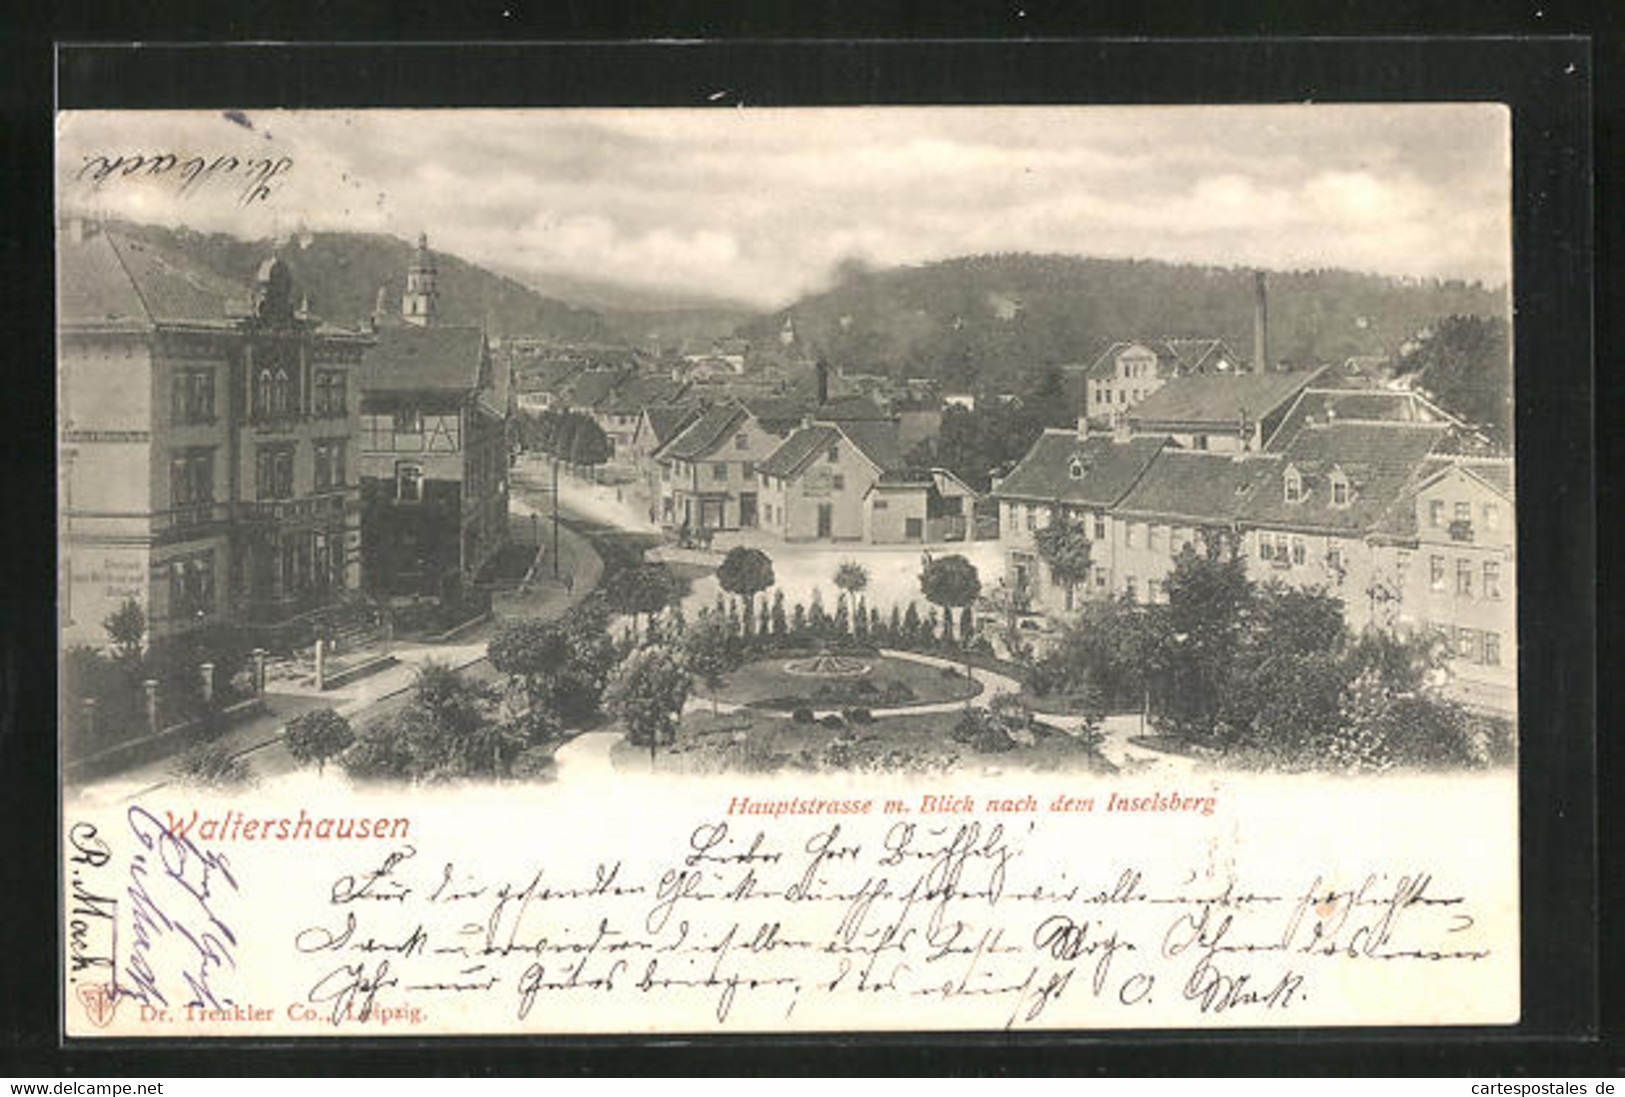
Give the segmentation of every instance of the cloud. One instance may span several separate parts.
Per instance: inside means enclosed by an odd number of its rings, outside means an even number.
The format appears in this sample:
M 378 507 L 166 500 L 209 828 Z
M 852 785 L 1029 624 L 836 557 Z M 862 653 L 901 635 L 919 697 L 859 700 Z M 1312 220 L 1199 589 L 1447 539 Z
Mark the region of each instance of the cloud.
M 1510 270 L 1510 137 L 1506 112 L 1495 105 L 1160 107 L 264 112 L 246 114 L 251 130 L 217 112 L 71 113 L 58 123 L 58 197 L 71 206 L 254 236 L 296 229 L 384 231 L 406 238 L 427 230 L 439 248 L 507 270 L 558 271 L 780 304 L 819 285 L 838 262 L 854 255 L 878 264 L 915 263 L 969 252 L 1025 250 L 1278 267 L 1343 266 L 1383 273 L 1507 281 Z M 286 155 L 294 164 L 270 200 L 243 207 L 234 188 L 219 186 L 180 194 L 172 183 L 132 176 L 93 187 L 77 176 L 88 156 L 159 153 Z

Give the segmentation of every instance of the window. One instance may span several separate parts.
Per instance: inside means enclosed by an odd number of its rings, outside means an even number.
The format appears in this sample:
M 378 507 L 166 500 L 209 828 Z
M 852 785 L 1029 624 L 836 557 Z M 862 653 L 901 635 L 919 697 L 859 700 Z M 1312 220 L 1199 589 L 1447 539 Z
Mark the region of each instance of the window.
M 919 539 L 923 537 L 923 523 L 922 519 L 915 517 L 905 518 L 905 537 L 909 539 Z
M 1209 440 L 1207 435 L 1203 434 L 1193 435 L 1192 444 L 1193 449 L 1200 451 L 1206 451 L 1209 447 Z
M 1009 531 L 1014 532 L 1018 529 L 1019 523 L 1016 504 L 1008 504 L 1005 509 L 1006 517 L 1006 526 Z
M 403 502 L 420 502 L 422 497 L 422 467 L 416 463 L 406 462 L 399 462 L 396 467 L 397 499 Z
M 874 500 L 872 509 L 877 510 L 887 510 L 889 506 L 888 500 L 878 497 Z
M 1495 530 L 1499 528 L 1499 506 L 1494 503 L 1484 503 L 1483 508 L 1483 523 L 1486 529 Z
M 421 411 L 413 406 L 398 409 L 394 412 L 393 429 L 396 434 L 421 434 L 423 430 Z
M 170 563 L 169 614 L 172 621 L 204 616 L 212 611 L 214 602 L 214 564 L 212 552 L 204 552 Z
M 1345 479 L 1339 476 L 1331 480 L 1331 497 L 1332 505 L 1336 507 L 1346 507 L 1349 503 L 1349 484 Z
M 1306 548 L 1304 539 L 1300 536 L 1293 536 L 1291 539 L 1291 559 L 1294 565 L 1300 565 L 1304 564 L 1306 557 Z
M 1161 597 L 1161 584 L 1159 580 L 1149 578 L 1146 585 L 1147 589 L 1147 601 L 1151 603 L 1155 603 L 1159 601 Z
M 1486 561 L 1483 565 L 1483 596 L 1492 599 L 1499 599 L 1501 595 L 1499 580 L 1499 563 L 1495 561 Z
M 255 397 L 255 411 L 258 417 L 267 417 L 272 414 L 273 400 L 273 374 L 268 368 L 261 370 L 256 380 Z
M 1489 666 L 1501 666 L 1499 634 L 1493 631 L 1485 631 L 1482 638 L 1483 642 L 1483 664 Z
M 294 412 L 292 379 L 286 369 L 279 367 L 275 372 L 272 379 L 270 410 L 273 415 L 285 416 Z
M 728 467 L 726 462 L 715 462 L 712 466 L 712 476 L 714 481 L 726 481 L 728 474 Z
M 1429 582 L 1430 588 L 1435 591 L 1442 591 L 1445 587 L 1445 562 L 1443 557 L 1435 555 L 1430 557 L 1430 578 Z
M 1129 602 L 1138 602 L 1138 596 L 1136 579 L 1133 575 L 1125 576 L 1124 587 L 1124 592 L 1126 597 Z
M 1428 505 L 1429 507 L 1429 526 L 1437 528 L 1444 526 L 1444 503 L 1440 500 L 1431 500 Z
M 1138 542 L 1138 535 L 1137 530 L 1140 524 L 1138 523 L 1129 522 L 1124 524 L 1124 543 L 1125 547 L 1135 547 Z
M 826 454 L 826 461 L 830 463 L 838 462 L 839 456 L 839 448 L 837 443 L 828 447 Z
M 315 443 L 315 463 L 314 484 L 317 491 L 327 490 L 343 486 L 346 482 L 346 443 L 342 438 Z
M 833 477 L 833 488 L 838 491 L 845 489 L 845 482 L 844 475 L 836 473 Z
M 1470 523 L 1471 519 L 1471 504 L 1467 502 L 1458 502 L 1454 504 L 1453 513 L 1453 520 L 1457 522 Z
M 1163 546 L 1163 527 L 1153 524 L 1148 527 L 1148 548 L 1154 551 L 1160 550 Z
M 1471 597 L 1473 584 L 1473 568 L 1471 562 L 1465 559 L 1461 559 L 1456 561 L 1456 579 L 1455 592 L 1458 596 Z
M 1475 662 L 1478 662 L 1478 635 L 1476 630 L 1465 628 L 1457 628 L 1455 632 L 1455 645 L 1457 654 L 1460 658 Z
M 1303 497 L 1303 487 L 1301 475 L 1295 469 L 1287 469 L 1284 480 L 1284 498 L 1287 503 L 1299 503 Z
M 256 455 L 256 497 L 261 500 L 284 499 L 293 497 L 293 468 L 294 448 L 290 445 L 259 446 Z
M 1341 549 L 1337 547 L 1332 547 L 1328 549 L 1326 558 L 1328 567 L 1332 570 L 1337 572 L 1341 572 L 1344 566 L 1343 554 Z
M 206 423 L 214 421 L 214 370 L 209 368 L 188 368 L 176 372 L 173 379 L 172 401 L 172 419 L 178 423 Z
M 1272 560 L 1274 555 L 1273 548 L 1273 539 L 1269 534 L 1261 533 L 1258 540 L 1259 546 L 1259 559 L 1267 561 Z
M 748 445 L 748 441 L 747 436 L 743 431 L 734 436 L 734 448 L 741 451 L 746 449 Z
M 742 477 L 748 483 L 754 481 L 756 474 L 756 469 L 753 462 L 747 461 L 742 463 Z
M 1100 515 L 1096 515 L 1094 521 L 1094 539 L 1098 541 L 1104 541 L 1107 535 L 1106 522 L 1105 518 Z
M 669 483 L 671 479 L 671 466 L 668 464 L 661 464 L 661 478 L 662 482 Z
M 330 418 L 343 417 L 347 414 L 347 381 L 345 372 L 340 370 L 318 370 L 315 376 L 314 411 L 317 416 Z
M 1123 389 L 1118 391 L 1119 404 L 1127 404 L 1127 389 Z
M 1034 531 L 1036 527 L 1036 512 L 1037 508 L 1029 506 L 1025 508 L 1025 527 L 1028 532 Z
M 176 508 L 213 502 L 213 450 L 192 448 L 180 452 L 171 460 L 171 505 Z
M 1109 578 L 1106 569 L 1097 565 L 1093 570 L 1096 589 L 1105 589 L 1108 585 Z

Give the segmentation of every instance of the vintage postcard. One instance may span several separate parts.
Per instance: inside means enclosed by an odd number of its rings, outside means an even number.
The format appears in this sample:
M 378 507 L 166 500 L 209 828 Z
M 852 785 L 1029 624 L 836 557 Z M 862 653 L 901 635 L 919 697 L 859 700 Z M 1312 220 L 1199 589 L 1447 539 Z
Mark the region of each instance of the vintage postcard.
M 1511 118 L 1502 105 L 1384 105 L 403 111 L 65 111 L 57 117 L 59 588 L 63 1032 L 70 1037 L 155 1038 L 1169 1029 L 1517 1023 L 1520 1018 L 1516 503 L 1511 348 Z

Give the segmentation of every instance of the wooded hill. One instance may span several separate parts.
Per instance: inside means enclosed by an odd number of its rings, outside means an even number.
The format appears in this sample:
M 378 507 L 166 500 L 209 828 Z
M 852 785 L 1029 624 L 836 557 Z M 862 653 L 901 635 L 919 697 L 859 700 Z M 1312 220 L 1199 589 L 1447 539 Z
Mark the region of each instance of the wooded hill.
M 309 297 L 311 311 L 331 323 L 351 328 L 372 315 L 379 286 L 384 288 L 388 311 L 398 313 L 407 267 L 415 246 L 392 236 L 372 233 L 312 233 L 295 236 L 277 250 L 292 269 L 296 291 Z M 445 252 L 435 251 L 441 321 L 448 324 L 486 324 L 492 336 L 517 335 L 541 337 L 562 342 L 604 342 L 614 337 L 600 315 L 591 310 L 575 307 Z M 271 240 L 251 241 L 220 233 L 203 234 L 189 229 L 120 222 L 119 227 L 134 236 L 183 255 L 220 274 L 249 284 L 261 262 L 274 252 Z
M 759 346 L 775 340 L 787 313 L 793 317 L 801 352 L 853 371 L 940 377 L 954 388 L 1027 392 L 1046 366 L 1090 361 L 1112 341 L 1166 337 L 1219 337 L 1247 362 L 1253 351 L 1253 279 L 1252 270 L 1054 255 L 996 254 L 952 259 L 920 266 L 875 271 L 848 263 L 834 287 L 744 325 L 740 332 Z M 1423 328 L 1445 315 L 1504 317 L 1509 309 L 1505 290 L 1457 281 L 1397 279 L 1334 269 L 1269 273 L 1270 358 L 1299 365 L 1344 361 L 1352 355 L 1393 355 Z

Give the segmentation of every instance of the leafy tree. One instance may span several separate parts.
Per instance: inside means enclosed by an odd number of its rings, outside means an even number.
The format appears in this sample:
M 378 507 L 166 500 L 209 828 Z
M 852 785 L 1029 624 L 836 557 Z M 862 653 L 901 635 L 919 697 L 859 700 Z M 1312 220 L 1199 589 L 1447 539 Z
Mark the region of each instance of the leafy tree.
M 1055 580 L 1064 586 L 1066 594 L 1066 609 L 1073 609 L 1076 586 L 1087 582 L 1092 564 L 1091 543 L 1082 524 L 1065 520 L 1058 505 L 1050 509 L 1050 522 L 1034 534 L 1034 545 L 1039 557 L 1050 569 Z
M 844 597 L 839 599 L 836 610 L 831 623 L 831 630 L 836 637 L 844 637 L 850 634 L 851 627 L 848 602 Z
M 717 694 L 723 683 L 723 677 L 738 664 L 733 639 L 726 625 L 713 615 L 704 616 L 684 635 L 681 650 L 690 671 L 701 679 L 711 693 L 714 714 L 718 711 Z
M 1505 318 L 1476 315 L 1451 315 L 1430 324 L 1430 334 L 1401 357 L 1395 366 L 1398 373 L 1415 375 L 1423 388 L 1447 410 L 1481 427 L 1503 446 L 1510 442 L 1513 414 L 1510 327 Z
M 776 580 L 772 562 L 765 552 L 745 546 L 736 546 L 727 553 L 717 571 L 717 581 L 723 590 L 744 600 L 744 619 L 746 631 L 755 631 L 750 627 L 754 619 L 754 599 L 757 594 L 773 586 Z
M 968 605 L 961 608 L 959 626 L 959 635 L 960 643 L 968 650 L 977 640 L 973 608 Z
M 895 631 L 895 636 L 907 646 L 911 646 L 919 642 L 921 631 L 921 620 L 917 605 L 911 601 L 902 615 L 901 622 Z M 894 617 L 897 612 L 894 606 Z
M 798 601 L 793 608 L 791 626 L 792 636 L 798 640 L 803 639 L 807 631 L 807 615 L 805 606 Z
M 504 624 L 488 645 L 488 657 L 493 667 L 521 688 L 530 708 L 545 707 L 550 703 L 552 690 L 559 676 L 566 673 L 571 656 L 568 635 L 557 622 L 537 619 L 516 619 Z
M 808 627 L 815 637 L 826 638 L 830 630 L 830 624 L 829 617 L 825 609 L 820 588 L 814 588 L 811 595 L 808 613 Z
M 1012 659 L 1023 660 L 1031 654 L 1029 646 L 1018 627 L 1022 617 L 1029 612 L 1031 604 L 1030 594 L 1026 587 L 1012 585 L 1000 578 L 985 596 L 986 603 L 1002 619 L 1003 627 L 999 637 L 1005 645 L 1007 653 Z
M 616 611 L 634 618 L 643 615 L 646 620 L 646 631 L 653 626 L 653 617 L 680 599 L 684 592 L 682 583 L 672 571 L 662 564 L 639 564 L 634 566 L 617 570 L 606 585 L 606 594 L 610 604 Z
M 1230 693 L 1239 646 L 1253 603 L 1253 588 L 1240 557 L 1203 556 L 1182 552 L 1166 581 L 1165 646 L 1154 654 L 1177 686 L 1162 694 L 1163 714 L 1177 732 L 1204 741 L 1232 739 L 1235 729 L 1222 721 L 1224 700 Z
M 776 590 L 773 598 L 770 616 L 771 633 L 774 638 L 783 638 L 788 630 L 788 622 L 786 616 L 784 594 L 782 590 Z
M 919 576 L 920 587 L 929 602 L 942 609 L 946 616 L 954 610 L 972 606 L 981 593 L 981 582 L 975 567 L 963 555 L 953 554 L 946 556 L 929 558 Z M 950 639 L 950 634 L 946 631 L 943 639 Z M 969 665 L 967 661 L 965 673 L 969 674 Z
M 348 720 L 332 708 L 321 708 L 301 714 L 288 723 L 284 731 L 284 742 L 289 753 L 295 760 L 307 764 L 314 761 L 320 776 L 327 760 L 340 754 L 354 744 L 355 736 Z
M 857 601 L 869 586 L 870 576 L 867 568 L 857 562 L 845 561 L 837 567 L 834 577 L 834 583 L 841 592 L 842 601 L 852 600 L 854 613 L 858 611 Z
M 585 415 L 573 414 L 574 426 L 569 444 L 568 462 L 577 466 L 597 467 L 607 463 L 612 455 L 612 447 L 607 436 L 595 420 Z
M 643 648 L 632 655 L 615 670 L 605 691 L 606 708 L 626 726 L 629 742 L 648 745 L 652 764 L 658 745 L 674 742 L 681 711 L 687 700 L 691 686 L 690 674 L 681 658 L 669 648 L 657 645 Z
M 147 630 L 146 616 L 139 601 L 133 597 L 128 597 L 103 621 L 103 627 L 116 658 L 127 663 L 132 663 L 140 659 Z

